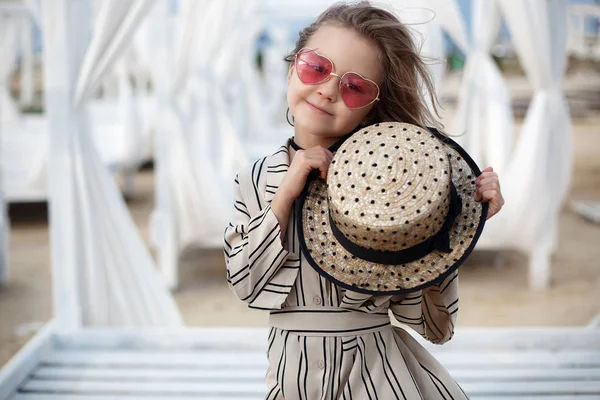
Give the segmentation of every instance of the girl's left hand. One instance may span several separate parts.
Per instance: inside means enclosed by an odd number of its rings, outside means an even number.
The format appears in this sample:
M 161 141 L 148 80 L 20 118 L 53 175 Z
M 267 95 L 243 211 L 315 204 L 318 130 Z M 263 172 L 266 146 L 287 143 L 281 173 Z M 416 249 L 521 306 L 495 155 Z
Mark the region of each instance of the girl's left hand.
M 492 167 L 488 167 L 482 171 L 481 175 L 476 180 L 476 189 L 475 200 L 478 201 L 488 202 L 489 206 L 488 210 L 487 219 L 488 219 L 497 214 L 501 209 L 505 203 L 500 189 L 498 174 L 494 172 Z

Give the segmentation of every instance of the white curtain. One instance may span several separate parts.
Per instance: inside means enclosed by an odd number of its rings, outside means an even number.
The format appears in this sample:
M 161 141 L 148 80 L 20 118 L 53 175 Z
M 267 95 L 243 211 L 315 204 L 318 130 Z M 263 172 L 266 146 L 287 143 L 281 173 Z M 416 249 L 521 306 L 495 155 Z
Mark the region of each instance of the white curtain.
M 491 165 L 500 174 L 504 171 L 510 155 L 513 138 L 513 121 L 511 103 L 507 87 L 502 75 L 490 54 L 491 47 L 497 37 L 501 20 L 499 10 L 495 1 L 485 0 L 472 0 L 472 39 L 469 47 L 458 99 L 458 105 L 454 123 L 449 133 L 457 136 L 454 140 L 463 145 L 476 162 L 483 168 Z
M 0 286 L 8 280 L 9 276 L 9 245 L 10 229 L 7 211 L 7 205 L 4 199 L 3 180 L 3 167 L 1 162 L 0 164 Z M 2 154 L 2 140 L 0 140 L 0 154 Z M 0 139 L 3 133 L 2 130 L 2 125 L 0 125 Z
M 2 183 L 0 179 L 0 285 L 8 281 L 9 277 L 9 245 L 10 229 L 6 206 L 1 187 Z
M 35 87 L 34 86 L 34 66 L 33 29 L 32 18 L 24 18 L 21 28 L 21 52 L 20 96 L 19 100 L 22 107 L 30 106 L 33 104 Z
M 562 88 L 562 81 L 566 66 L 567 0 L 498 0 L 512 35 L 514 45 L 520 61 L 535 90 L 515 149 L 502 180 L 506 205 L 500 214 L 490 221 L 484 232 L 484 239 L 496 245 L 508 244 L 530 254 L 530 278 L 534 289 L 548 286 L 550 256 L 555 247 L 559 212 L 566 197 L 572 173 L 573 151 L 570 117 Z
M 18 50 L 18 35 L 22 18 L 0 14 L 0 125 L 2 125 L 19 120 L 19 111 L 9 92 L 9 80 L 15 64 Z
M 4 134 L 3 129 L 12 122 L 16 121 L 19 117 L 19 112 L 9 93 L 9 79 L 16 60 L 18 45 L 18 40 L 19 18 L 8 16 L 0 13 L 0 137 Z M 4 196 L 2 178 L 3 174 L 2 165 L 0 161 L 0 284 L 7 282 L 9 275 L 8 256 L 9 246 L 9 224 Z
M 444 30 L 463 53 L 467 54 L 469 47 L 469 42 L 465 24 L 463 18 L 456 0 L 431 0 L 435 6 L 434 10 L 436 14 L 436 19 Z
M 232 195 L 229 191 L 234 174 L 247 162 L 243 147 L 236 131 L 228 97 L 229 79 L 239 79 L 231 68 L 236 65 L 234 45 L 239 38 L 233 32 L 244 33 L 239 24 L 239 14 L 244 11 L 241 0 L 206 0 L 202 2 L 188 0 L 180 3 L 181 29 L 178 36 L 176 53 L 170 57 L 176 62 L 166 67 L 167 73 L 173 77 L 167 84 L 165 104 L 162 108 L 157 130 L 157 149 L 156 158 L 158 167 L 157 180 L 156 205 L 151 222 L 154 241 L 158 249 L 161 268 L 170 287 L 177 287 L 178 253 L 187 246 L 221 247 L 222 243 L 222 231 L 228 220 Z
M 133 222 L 125 204 L 111 176 L 102 163 L 93 144 L 85 111 L 85 103 L 93 89 L 130 40 L 137 26 L 153 2 L 144 0 L 107 0 L 103 2 L 92 34 L 88 28 L 89 2 L 70 0 L 59 0 L 42 9 L 45 46 L 44 55 L 47 115 L 51 140 L 50 173 L 52 260 L 54 275 L 55 309 L 58 321 L 63 328 L 76 328 L 80 326 L 180 326 L 181 319 L 176 305 L 164 284 Z

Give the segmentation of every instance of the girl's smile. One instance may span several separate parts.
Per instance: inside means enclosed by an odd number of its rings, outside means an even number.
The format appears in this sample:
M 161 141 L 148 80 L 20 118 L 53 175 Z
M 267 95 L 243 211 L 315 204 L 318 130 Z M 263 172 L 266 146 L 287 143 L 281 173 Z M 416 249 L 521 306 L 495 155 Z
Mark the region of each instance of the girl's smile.
M 324 108 L 320 107 L 317 106 L 308 101 L 305 102 L 309 105 L 309 106 L 315 110 L 318 115 L 331 116 L 333 116 L 333 114 L 325 110 Z

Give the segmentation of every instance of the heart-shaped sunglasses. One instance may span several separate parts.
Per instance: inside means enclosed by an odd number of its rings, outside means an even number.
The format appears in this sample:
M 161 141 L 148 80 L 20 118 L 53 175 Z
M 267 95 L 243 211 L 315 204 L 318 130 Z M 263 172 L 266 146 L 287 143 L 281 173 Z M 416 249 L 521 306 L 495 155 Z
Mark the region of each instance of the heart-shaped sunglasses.
M 313 49 L 307 48 L 302 48 L 295 56 L 295 67 L 298 77 L 302 83 L 310 85 L 316 85 L 328 81 L 333 76 L 340 79 L 339 89 L 342 99 L 348 108 L 353 109 L 359 109 L 367 106 L 378 100 L 380 91 L 378 85 L 374 82 L 354 72 L 347 72 L 341 76 L 333 72 L 334 68 L 333 62 L 328 58 L 318 53 Z

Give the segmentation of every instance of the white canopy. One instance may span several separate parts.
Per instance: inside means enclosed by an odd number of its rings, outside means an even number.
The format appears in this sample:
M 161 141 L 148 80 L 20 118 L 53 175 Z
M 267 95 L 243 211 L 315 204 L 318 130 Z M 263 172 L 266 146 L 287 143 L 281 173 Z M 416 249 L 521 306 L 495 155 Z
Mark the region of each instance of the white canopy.
M 72 329 L 84 325 L 154 326 L 178 326 L 182 322 L 177 307 L 160 277 L 111 176 L 102 164 L 90 137 L 84 102 L 110 65 L 114 62 L 130 39 L 141 19 L 153 2 L 144 0 L 107 0 L 103 3 L 89 44 L 88 18 L 90 14 L 90 3 L 85 1 L 58 0 L 50 6 L 43 4 L 43 21 L 46 100 L 51 146 L 49 165 L 50 175 L 52 257 L 56 319 L 63 329 Z
M 513 36 L 513 43 L 521 63 L 535 90 L 525 121 L 513 154 L 502 180 L 506 205 L 498 216 L 489 221 L 482 237 L 482 244 L 492 247 L 510 247 L 520 249 L 530 255 L 530 282 L 534 288 L 545 288 L 550 282 L 550 257 L 555 249 L 559 213 L 566 196 L 571 177 L 573 148 L 569 114 L 561 84 L 566 65 L 566 23 L 568 0 L 558 0 L 549 2 L 534 0 L 497 0 Z
M 506 84 L 497 66 L 490 56 L 490 49 L 497 37 L 500 25 L 500 15 L 498 7 L 494 1 L 484 0 L 472 0 L 472 39 L 467 50 L 467 58 L 458 99 L 458 105 L 454 123 L 450 131 L 452 135 L 463 135 L 454 138 L 457 142 L 464 146 L 471 156 L 482 168 L 492 165 L 497 172 L 502 173 L 508 161 L 512 145 L 513 127 L 512 109 Z
M 184 1 L 181 5 L 182 29 L 177 54 L 170 57 L 177 62 L 165 71 L 173 76 L 167 87 L 165 103 L 161 107 L 161 116 L 157 131 L 157 199 L 152 221 L 152 235 L 158 248 L 160 264 L 169 286 L 177 286 L 177 263 L 179 251 L 190 245 L 198 245 L 206 247 L 220 247 L 223 227 L 228 223 L 232 194 L 229 189 L 235 173 L 248 161 L 234 124 L 235 116 L 229 109 L 230 103 L 226 98 L 230 80 L 236 79 L 236 73 L 230 72 L 230 68 L 240 66 L 230 58 L 240 47 L 244 9 L 253 4 L 234 0 L 220 1 L 208 0 L 201 3 L 194 1 Z

